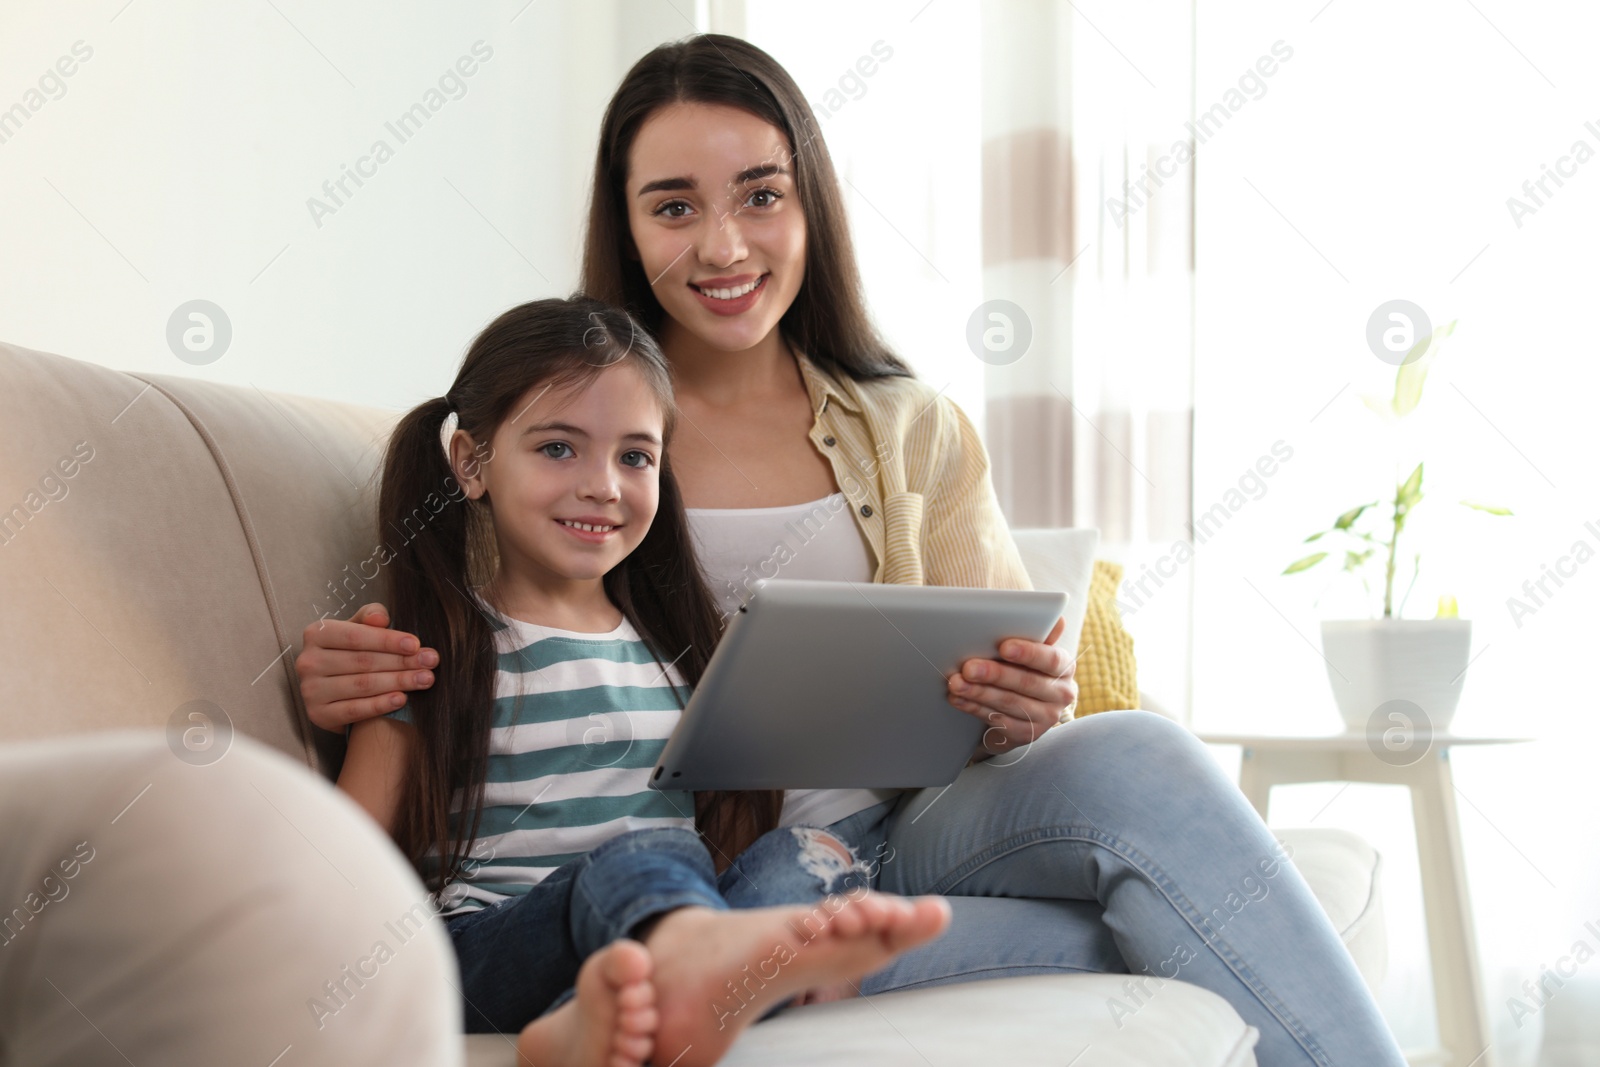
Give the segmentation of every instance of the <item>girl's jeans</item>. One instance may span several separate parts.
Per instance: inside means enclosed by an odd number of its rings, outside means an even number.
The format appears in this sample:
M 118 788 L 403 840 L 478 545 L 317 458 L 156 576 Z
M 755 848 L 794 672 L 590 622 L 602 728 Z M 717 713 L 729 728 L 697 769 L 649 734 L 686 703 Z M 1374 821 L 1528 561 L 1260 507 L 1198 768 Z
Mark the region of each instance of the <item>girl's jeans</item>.
M 643 921 L 678 907 L 697 905 L 721 910 L 817 902 L 827 895 L 864 889 L 871 880 L 870 868 L 847 860 L 823 840 L 823 832 L 813 827 L 778 828 L 758 839 L 718 877 L 706 846 L 693 830 L 651 829 L 625 833 L 550 874 L 524 894 L 445 920 L 460 966 L 466 1032 L 513 1032 L 570 998 L 580 965 L 593 952 L 630 933 Z M 743 1003 L 730 993 L 729 1012 L 736 1015 Z

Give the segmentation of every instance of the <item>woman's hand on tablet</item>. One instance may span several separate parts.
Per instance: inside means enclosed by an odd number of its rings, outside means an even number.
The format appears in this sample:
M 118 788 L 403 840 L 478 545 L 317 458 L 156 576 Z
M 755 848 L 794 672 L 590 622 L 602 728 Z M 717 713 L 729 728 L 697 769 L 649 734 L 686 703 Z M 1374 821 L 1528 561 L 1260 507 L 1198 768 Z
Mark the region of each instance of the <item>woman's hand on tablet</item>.
M 349 621 L 323 620 L 309 624 L 303 632 L 303 650 L 294 662 L 309 717 L 318 728 L 341 733 L 348 724 L 385 714 L 405 704 L 404 691 L 428 688 L 434 680 L 430 668 L 438 666 L 439 656 L 434 649 L 421 647 L 416 635 L 388 629 L 390 618 L 382 604 L 364 604 Z
M 1077 687 L 1074 677 L 1076 662 L 1072 651 L 1053 645 L 1064 629 L 1065 619 L 1060 617 L 1044 642 L 1010 637 L 1000 644 L 1001 659 L 966 659 L 960 673 L 949 676 L 948 697 L 953 706 L 975 716 L 989 724 L 975 757 L 980 759 L 1028 743 L 1062 722 L 1062 712 L 1077 701 Z

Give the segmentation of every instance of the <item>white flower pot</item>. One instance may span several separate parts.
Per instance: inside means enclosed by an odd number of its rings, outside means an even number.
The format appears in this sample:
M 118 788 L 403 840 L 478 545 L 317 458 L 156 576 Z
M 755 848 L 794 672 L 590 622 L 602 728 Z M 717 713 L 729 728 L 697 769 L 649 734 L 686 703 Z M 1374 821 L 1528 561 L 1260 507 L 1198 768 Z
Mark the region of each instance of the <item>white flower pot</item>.
M 1328 620 L 1321 623 L 1323 650 L 1336 703 L 1348 729 L 1356 732 L 1381 731 L 1387 723 L 1383 715 L 1374 723 L 1375 712 L 1388 702 L 1402 699 L 1419 707 L 1433 732 L 1445 732 L 1456 710 L 1470 657 L 1471 620 L 1455 618 L 1410 620 L 1392 619 L 1368 620 Z

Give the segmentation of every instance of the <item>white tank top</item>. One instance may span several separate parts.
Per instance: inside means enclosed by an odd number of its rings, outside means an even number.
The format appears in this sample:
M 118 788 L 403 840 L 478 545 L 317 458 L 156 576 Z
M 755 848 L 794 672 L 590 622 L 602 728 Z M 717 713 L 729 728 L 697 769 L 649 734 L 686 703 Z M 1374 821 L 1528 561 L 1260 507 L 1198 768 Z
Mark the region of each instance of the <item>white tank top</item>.
M 687 508 L 686 515 L 699 558 L 720 611 L 733 612 L 750 599 L 757 579 L 773 577 L 871 582 L 874 570 L 869 545 L 850 513 L 847 497 L 841 492 L 811 502 L 776 507 L 719 509 Z M 896 790 L 828 789 L 787 791 L 779 825 L 826 825 L 898 795 Z

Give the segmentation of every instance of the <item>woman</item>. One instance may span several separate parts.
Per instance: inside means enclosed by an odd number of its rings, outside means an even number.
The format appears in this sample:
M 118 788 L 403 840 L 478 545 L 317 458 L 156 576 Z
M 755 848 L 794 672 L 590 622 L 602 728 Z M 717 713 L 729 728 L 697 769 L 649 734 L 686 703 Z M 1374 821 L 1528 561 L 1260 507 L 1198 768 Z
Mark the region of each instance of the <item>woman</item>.
M 914 378 L 869 325 L 832 165 L 804 96 L 772 57 L 737 38 L 708 34 L 655 49 L 628 72 L 601 126 L 583 270 L 585 291 L 634 312 L 656 335 L 671 364 L 684 424 L 670 452 L 713 589 L 734 604 L 751 573 L 769 573 L 774 536 L 796 517 L 838 515 L 845 501 L 853 522 L 826 521 L 780 571 L 787 577 L 1026 588 L 1029 584 L 993 495 L 983 446 L 961 409 Z M 823 826 L 877 863 L 879 888 L 895 893 L 949 895 L 955 919 L 942 941 L 910 953 L 861 984 L 862 994 L 988 976 L 1060 972 L 1132 972 L 1138 992 L 1106 1006 L 1119 1025 L 1172 977 L 1217 991 L 1259 1032 L 1261 1065 L 1404 1062 L 1333 927 L 1264 824 L 1188 731 L 1147 711 L 1096 715 L 1057 730 L 1077 702 L 1070 651 L 1053 647 L 1060 623 L 1044 642 L 1008 639 L 997 659 L 970 659 L 950 682 L 950 703 L 990 724 L 972 764 L 947 790 L 790 792 L 782 819 Z M 311 720 L 327 730 L 395 709 L 409 690 L 428 686 L 438 654 L 388 626 L 382 607 L 369 604 L 351 622 L 312 624 L 297 664 Z

